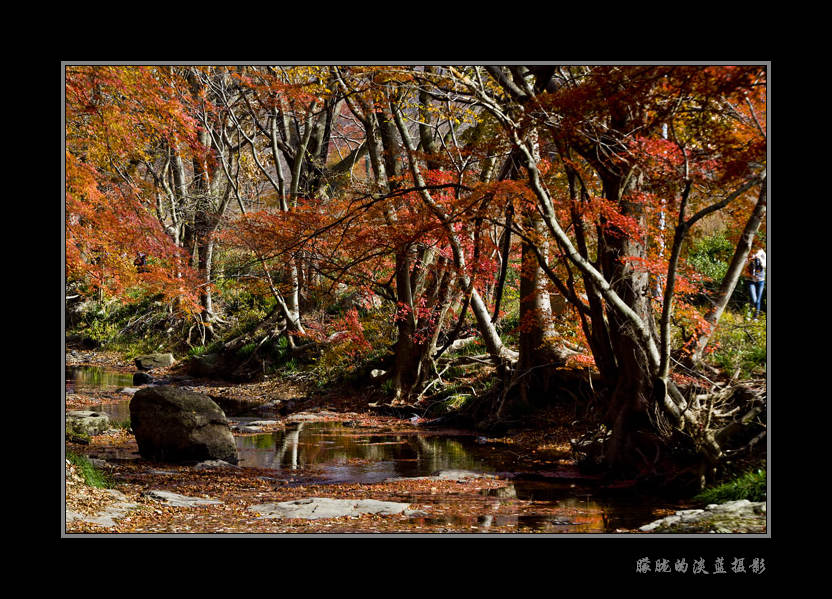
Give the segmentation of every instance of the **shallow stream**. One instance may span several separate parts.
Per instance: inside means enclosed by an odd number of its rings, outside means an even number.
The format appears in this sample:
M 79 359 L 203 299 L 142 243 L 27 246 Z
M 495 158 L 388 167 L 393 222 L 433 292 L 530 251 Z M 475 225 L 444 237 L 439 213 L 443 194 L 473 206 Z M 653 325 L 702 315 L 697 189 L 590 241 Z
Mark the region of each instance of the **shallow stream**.
M 474 517 L 468 523 L 472 529 L 485 529 L 491 526 L 514 526 L 518 530 L 535 530 L 549 532 L 612 532 L 621 529 L 633 529 L 666 515 L 666 509 L 680 509 L 680 505 L 618 489 L 603 488 L 594 478 L 580 475 L 576 470 L 525 463 L 515 447 L 462 431 L 424 431 L 406 432 L 367 427 L 352 421 L 317 421 L 314 414 L 295 414 L 283 430 L 259 434 L 235 435 L 240 466 L 275 470 L 274 477 L 296 485 L 348 483 L 371 484 L 393 479 L 432 476 L 444 471 L 459 470 L 497 476 L 508 481 L 505 488 L 483 490 L 483 500 L 494 503 L 495 515 Z M 89 389 L 113 391 L 132 385 L 132 376 L 92 369 L 67 367 L 67 393 Z M 129 400 L 94 407 L 114 420 L 129 420 Z M 252 421 L 270 419 L 268 415 L 228 418 L 233 424 L 245 425 Z M 496 507 L 507 504 L 525 506 L 512 515 Z M 123 459 L 139 459 L 138 453 L 118 456 Z

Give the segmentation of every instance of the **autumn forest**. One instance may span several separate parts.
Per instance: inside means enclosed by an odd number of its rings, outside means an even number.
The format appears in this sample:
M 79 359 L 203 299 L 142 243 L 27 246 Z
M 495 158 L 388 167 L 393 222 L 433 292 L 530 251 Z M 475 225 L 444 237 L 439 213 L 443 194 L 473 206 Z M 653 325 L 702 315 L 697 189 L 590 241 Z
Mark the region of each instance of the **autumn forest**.
M 130 396 L 129 423 L 105 434 L 66 429 L 64 452 L 93 461 L 127 497 L 139 496 L 138 465 L 169 463 L 204 495 L 230 503 L 233 489 L 266 492 L 233 467 L 195 471 L 192 463 L 211 458 L 236 464 L 237 454 L 172 461 L 172 450 L 149 451 L 151 433 L 138 401 L 164 388 L 211 397 L 231 427 L 240 453 L 252 408 L 274 407 L 257 421 L 286 448 L 293 431 L 312 431 L 312 417 L 396 430 L 401 448 L 426 431 L 466 431 L 474 446 L 510 447 L 527 472 L 570 472 L 580 481 L 683 501 L 755 473 L 766 489 L 768 288 L 756 287 L 752 263 L 767 246 L 767 64 L 539 65 L 64 65 L 65 191 L 63 214 L 67 368 L 102 366 L 134 378 L 110 390 L 68 387 L 62 410 L 91 410 Z M 118 531 L 275 532 L 257 526 L 301 526 L 273 515 L 254 524 L 220 525 L 220 506 L 178 508 L 165 505 L 166 525 L 148 509 L 116 524 Z M 425 500 L 445 494 L 444 483 L 408 478 L 408 492 L 356 480 L 337 497 L 407 500 L 421 512 L 451 514 L 450 504 Z M 352 531 L 435 531 L 435 520 L 406 512 L 309 522 Z M 502 503 L 491 520 L 494 532 L 518 532 L 532 519 L 508 520 Z M 655 512 L 638 523 L 607 525 L 603 532 L 629 532 L 669 512 Z M 506 503 L 523 515 L 537 507 L 519 495 Z M 463 516 L 446 516 L 443 532 L 459 532 Z M 565 524 L 552 516 L 535 530 L 548 533 Z M 479 493 L 498 479 L 464 479 Z M 178 519 L 187 510 L 203 519 L 191 529 Z M 170 354 L 170 362 L 147 366 L 143 358 Z M 308 454 L 326 446 L 294 438 Z M 98 524 L 76 524 L 75 532 L 101 532 Z M 273 499 L 298 500 L 287 485 Z M 233 509 L 255 509 L 254 497 Z M 108 464 L 115 451 L 134 453 Z

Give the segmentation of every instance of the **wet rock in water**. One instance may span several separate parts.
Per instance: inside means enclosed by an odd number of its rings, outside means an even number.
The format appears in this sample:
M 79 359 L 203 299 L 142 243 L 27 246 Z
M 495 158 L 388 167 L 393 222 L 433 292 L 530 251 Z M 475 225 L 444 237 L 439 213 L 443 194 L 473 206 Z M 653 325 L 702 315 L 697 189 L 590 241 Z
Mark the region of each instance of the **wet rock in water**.
M 278 421 L 274 420 L 256 420 L 248 423 L 249 426 L 258 427 L 267 427 L 272 426 L 278 424 Z
M 213 505 L 222 504 L 222 501 L 217 500 L 186 496 L 169 491 L 159 490 L 149 490 L 142 494 L 145 496 L 168 505 L 179 507 L 197 507 L 207 505 Z
M 245 422 L 232 425 L 233 430 L 243 433 L 263 433 L 267 429 L 272 427 L 278 424 L 278 422 L 274 420 L 255 420 L 257 421 Z
M 134 361 L 137 368 L 141 370 L 150 370 L 156 368 L 161 368 L 170 366 L 175 363 L 175 359 L 171 353 L 155 353 L 136 357 Z
M 497 477 L 495 475 L 479 472 L 455 469 L 457 470 L 443 470 L 433 477 L 438 480 L 461 480 L 481 478 L 485 478 L 492 479 Z
M 154 383 L 154 379 L 149 373 L 140 371 L 133 374 L 132 383 L 134 385 L 142 385 Z
M 705 509 L 695 509 L 679 511 L 672 515 L 643 526 L 638 529 L 644 532 L 669 533 L 689 533 L 702 532 L 725 533 L 745 533 L 766 532 L 766 502 L 754 502 L 744 499 L 720 504 L 708 504 Z
M 208 397 L 202 394 L 170 386 L 144 388 L 135 393 L 129 404 L 131 425 L 142 457 L 151 460 L 174 462 L 200 462 L 206 460 L 222 460 L 237 465 L 238 459 L 236 445 L 224 412 Z
M 292 501 L 277 503 L 269 503 L 250 506 L 249 509 L 258 513 L 262 518 L 288 518 L 321 519 L 368 514 L 387 515 L 402 514 L 410 516 L 422 514 L 414 510 L 409 510 L 410 503 L 403 503 L 365 499 L 304 498 Z
M 67 412 L 66 417 L 66 429 L 68 433 L 90 436 L 101 434 L 109 428 L 110 424 L 108 416 L 100 412 L 81 410 Z
M 286 420 L 290 422 L 324 422 L 333 417 L 337 418 L 340 414 L 326 410 L 322 410 L 318 412 L 303 412 L 290 415 Z
M 241 433 L 255 434 L 264 432 L 262 431 L 264 430 L 260 427 L 245 425 L 238 425 L 233 427 L 234 431 Z

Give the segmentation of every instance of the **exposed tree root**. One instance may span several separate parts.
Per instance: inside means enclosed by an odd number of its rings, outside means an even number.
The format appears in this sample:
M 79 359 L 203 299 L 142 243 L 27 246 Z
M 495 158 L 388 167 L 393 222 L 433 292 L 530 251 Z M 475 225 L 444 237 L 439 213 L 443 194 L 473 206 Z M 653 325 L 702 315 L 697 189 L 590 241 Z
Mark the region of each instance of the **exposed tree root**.
M 766 389 L 764 381 L 744 381 L 746 382 L 714 385 L 704 394 L 691 387 L 685 390 L 677 389 L 671 396 L 678 419 L 660 403 L 653 403 L 655 409 L 647 414 L 651 426 L 638 427 L 626 441 L 628 455 L 632 456 L 627 474 L 663 486 L 686 487 L 697 490 L 721 477 L 724 472 L 738 473 L 746 466 L 757 463 L 765 458 L 766 412 Z M 573 454 L 585 469 L 600 471 L 607 467 L 607 452 L 613 431 L 600 423 L 581 438 L 573 441 Z M 650 429 L 655 430 L 658 434 L 649 433 Z

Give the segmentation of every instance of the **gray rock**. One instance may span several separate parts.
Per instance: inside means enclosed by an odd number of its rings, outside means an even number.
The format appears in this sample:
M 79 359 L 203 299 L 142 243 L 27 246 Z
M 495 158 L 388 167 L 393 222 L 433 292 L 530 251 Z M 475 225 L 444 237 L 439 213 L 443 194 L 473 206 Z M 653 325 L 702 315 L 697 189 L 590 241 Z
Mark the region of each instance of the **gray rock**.
M 251 426 L 245 425 L 241 425 L 243 426 L 238 426 L 233 429 L 236 431 L 242 433 L 247 433 L 252 434 L 263 433 L 263 429 L 260 427 Z
M 415 515 L 422 513 L 408 509 L 410 504 L 366 499 L 359 500 L 351 499 L 311 498 L 306 498 L 278 503 L 269 503 L 250 506 L 249 510 L 255 511 L 263 518 L 271 519 L 290 518 L 317 519 L 336 518 L 346 516 L 354 516 L 365 514 L 394 515 L 394 514 Z
M 326 421 L 329 416 L 338 416 L 337 413 L 329 411 L 322 411 L 317 413 L 309 412 L 302 412 L 293 414 L 288 417 L 287 420 L 293 422 L 309 422 Z
M 110 425 L 109 419 L 106 414 L 100 412 L 80 410 L 66 412 L 66 429 L 68 433 L 81 434 L 92 436 L 100 434 L 106 431 Z
M 244 433 L 262 433 L 266 427 L 272 427 L 278 424 L 278 421 L 274 420 L 253 420 L 249 421 L 245 420 L 241 422 L 232 423 L 232 427 L 234 431 Z
M 136 357 L 134 361 L 137 368 L 141 370 L 148 370 L 170 366 L 175 363 L 175 359 L 171 353 L 155 353 Z
M 279 422 L 275 420 L 256 420 L 247 423 L 248 426 L 257 427 L 265 427 L 275 425 Z
M 766 525 L 766 502 L 753 502 L 743 499 L 719 504 L 710 504 L 704 509 L 681 510 L 672 515 L 642 526 L 639 530 L 646 532 L 662 532 L 673 533 L 696 532 L 717 532 L 726 533 L 737 532 L 741 533 L 764 532 Z
M 238 461 L 237 449 L 225 414 L 208 396 L 171 386 L 145 387 L 135 393 L 129 404 L 131 425 L 142 457 L 151 460 L 173 462 L 200 462 L 206 460 L 223 460 L 235 465 Z
M 483 478 L 490 479 L 496 478 L 495 475 L 479 472 L 455 469 L 450 470 L 444 470 L 440 472 L 432 478 L 439 480 L 453 480 L 457 481 L 462 480 Z
M 222 501 L 217 500 L 186 496 L 169 491 L 159 490 L 147 490 L 143 495 L 160 502 L 177 507 L 197 507 L 207 505 L 213 505 L 222 504 Z

